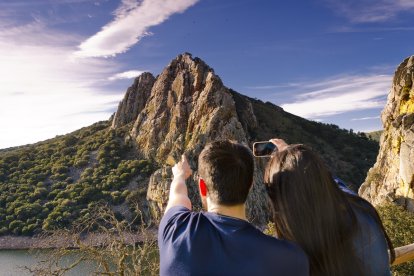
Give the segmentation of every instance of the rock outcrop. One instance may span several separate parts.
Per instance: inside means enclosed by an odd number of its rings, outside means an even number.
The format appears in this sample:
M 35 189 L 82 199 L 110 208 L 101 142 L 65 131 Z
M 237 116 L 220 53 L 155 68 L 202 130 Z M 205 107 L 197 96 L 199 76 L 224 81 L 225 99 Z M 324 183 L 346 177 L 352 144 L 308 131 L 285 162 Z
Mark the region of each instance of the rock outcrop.
M 124 98 L 120 103 L 114 117 L 112 121 L 112 128 L 120 127 L 129 123 L 135 121 L 138 115 L 144 108 L 150 95 L 155 79 L 151 73 L 145 72 L 136 78 L 132 86 L 128 88 L 126 94 Z
M 231 93 L 223 84 L 221 80 L 208 65 L 198 58 L 194 58 L 189 54 L 182 54 L 172 61 L 157 78 L 153 85 L 146 103 L 136 118 L 130 133 L 143 157 L 155 160 L 163 167 L 154 173 L 150 181 L 147 197 L 151 203 L 154 217 L 161 212 L 166 203 L 166 199 L 171 178 L 170 167 L 185 153 L 188 157 L 193 168 L 197 168 L 197 157 L 207 142 L 223 139 L 235 140 L 249 146 L 248 135 L 239 120 L 235 102 Z M 268 207 L 266 201 L 257 201 L 249 210 L 250 218 L 264 224 Z M 253 128 L 256 124 L 251 103 L 238 99 L 243 110 L 238 113 L 245 118 L 245 127 Z M 262 175 L 258 173 L 251 197 L 260 199 L 265 195 L 259 185 Z M 197 179 L 193 179 L 188 185 L 193 198 L 197 199 Z M 116 114 L 122 114 L 125 112 L 119 109 Z M 128 110 L 136 110 L 126 104 Z M 135 94 L 143 94 L 140 90 Z M 148 89 L 147 85 L 142 87 Z
M 131 134 L 146 158 L 153 158 L 165 164 L 173 165 L 184 151 L 193 152 L 197 155 L 207 142 L 219 139 L 234 139 L 238 141 L 247 143 L 246 135 L 238 119 L 234 101 L 229 91 L 212 69 L 199 59 L 193 59 L 188 53 L 179 56 L 170 63 L 157 78 L 146 106 L 135 122 Z
M 413 191 L 414 187 L 414 89 L 413 85 L 414 79 L 414 55 L 405 60 L 399 66 L 396 71 L 386 105 L 382 113 L 381 117 L 384 129 L 380 142 L 380 151 L 375 164 L 370 170 L 365 181 L 359 190 L 359 194 L 370 201 L 375 204 L 380 204 L 386 201 L 394 201 L 404 206 L 409 210 L 414 211 L 414 195 Z

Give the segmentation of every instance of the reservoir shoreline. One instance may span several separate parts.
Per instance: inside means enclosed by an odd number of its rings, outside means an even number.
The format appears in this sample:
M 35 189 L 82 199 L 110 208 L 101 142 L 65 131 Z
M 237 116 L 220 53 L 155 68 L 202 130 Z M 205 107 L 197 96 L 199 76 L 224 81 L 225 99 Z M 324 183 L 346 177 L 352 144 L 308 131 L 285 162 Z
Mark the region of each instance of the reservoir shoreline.
M 56 238 L 58 237 L 26 236 L 14 236 L 10 235 L 4 236 L 0 236 L 0 250 L 19 250 L 42 249 L 69 248 L 72 249 L 79 249 L 76 240 L 80 241 L 84 244 L 95 246 L 99 246 L 103 244 L 113 237 L 108 237 L 108 234 L 96 233 L 90 233 L 79 236 Z M 155 240 L 156 238 L 157 229 L 148 229 L 148 235 L 143 236 L 142 233 L 123 233 L 123 239 L 126 244 L 136 244 L 144 242 L 148 240 Z

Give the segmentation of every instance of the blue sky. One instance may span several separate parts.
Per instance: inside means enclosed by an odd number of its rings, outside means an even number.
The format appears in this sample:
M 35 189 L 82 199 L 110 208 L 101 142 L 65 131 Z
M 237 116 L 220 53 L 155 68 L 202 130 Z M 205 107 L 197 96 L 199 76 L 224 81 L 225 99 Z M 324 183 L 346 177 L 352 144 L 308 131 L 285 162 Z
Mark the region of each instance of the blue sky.
M 82 0 L 0 0 L 0 148 L 32 143 L 72 131 L 100 120 L 105 120 L 115 111 L 127 88 L 141 71 L 149 71 L 156 75 L 178 54 L 188 52 L 205 60 L 222 79 L 225 85 L 243 94 L 280 105 L 287 111 L 312 120 L 336 124 L 343 128 L 365 131 L 381 129 L 380 113 L 385 104 L 395 69 L 404 58 L 414 54 L 414 0 L 297 0 L 291 1 L 249 0 L 96 0 L 92 1 Z

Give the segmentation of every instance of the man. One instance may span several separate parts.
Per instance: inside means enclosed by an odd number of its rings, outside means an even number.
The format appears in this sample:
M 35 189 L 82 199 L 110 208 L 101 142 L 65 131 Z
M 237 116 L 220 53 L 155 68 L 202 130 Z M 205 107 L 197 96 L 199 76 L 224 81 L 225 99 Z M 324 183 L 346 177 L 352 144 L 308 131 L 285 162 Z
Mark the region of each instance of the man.
M 207 145 L 200 154 L 198 163 L 199 175 L 199 189 L 203 204 L 208 212 L 193 212 L 185 182 L 192 172 L 185 157 L 177 164 L 172 169 L 174 177 L 170 189 L 169 201 L 159 227 L 158 240 L 160 252 L 160 275 L 308 275 L 309 270 L 307 257 L 299 247 L 287 241 L 282 241 L 264 234 L 247 221 L 245 203 L 253 181 L 254 162 L 253 157 L 249 149 L 240 144 L 228 141 L 217 141 Z

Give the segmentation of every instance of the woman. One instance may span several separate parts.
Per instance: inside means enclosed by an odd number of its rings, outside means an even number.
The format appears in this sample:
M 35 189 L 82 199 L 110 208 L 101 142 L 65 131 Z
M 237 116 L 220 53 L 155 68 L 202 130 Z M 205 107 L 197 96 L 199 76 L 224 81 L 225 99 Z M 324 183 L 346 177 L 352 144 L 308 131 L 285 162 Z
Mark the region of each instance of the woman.
M 297 242 L 309 256 L 311 275 L 390 275 L 389 259 L 387 249 L 391 251 L 391 264 L 394 259 L 394 253 L 392 245 L 384 229 L 380 219 L 374 207 L 368 202 L 354 194 L 346 192 L 340 189 L 321 159 L 310 148 L 303 145 L 288 145 L 281 139 L 270 140 L 280 149 L 273 154 L 265 170 L 264 181 L 274 209 L 274 220 L 277 237 Z

